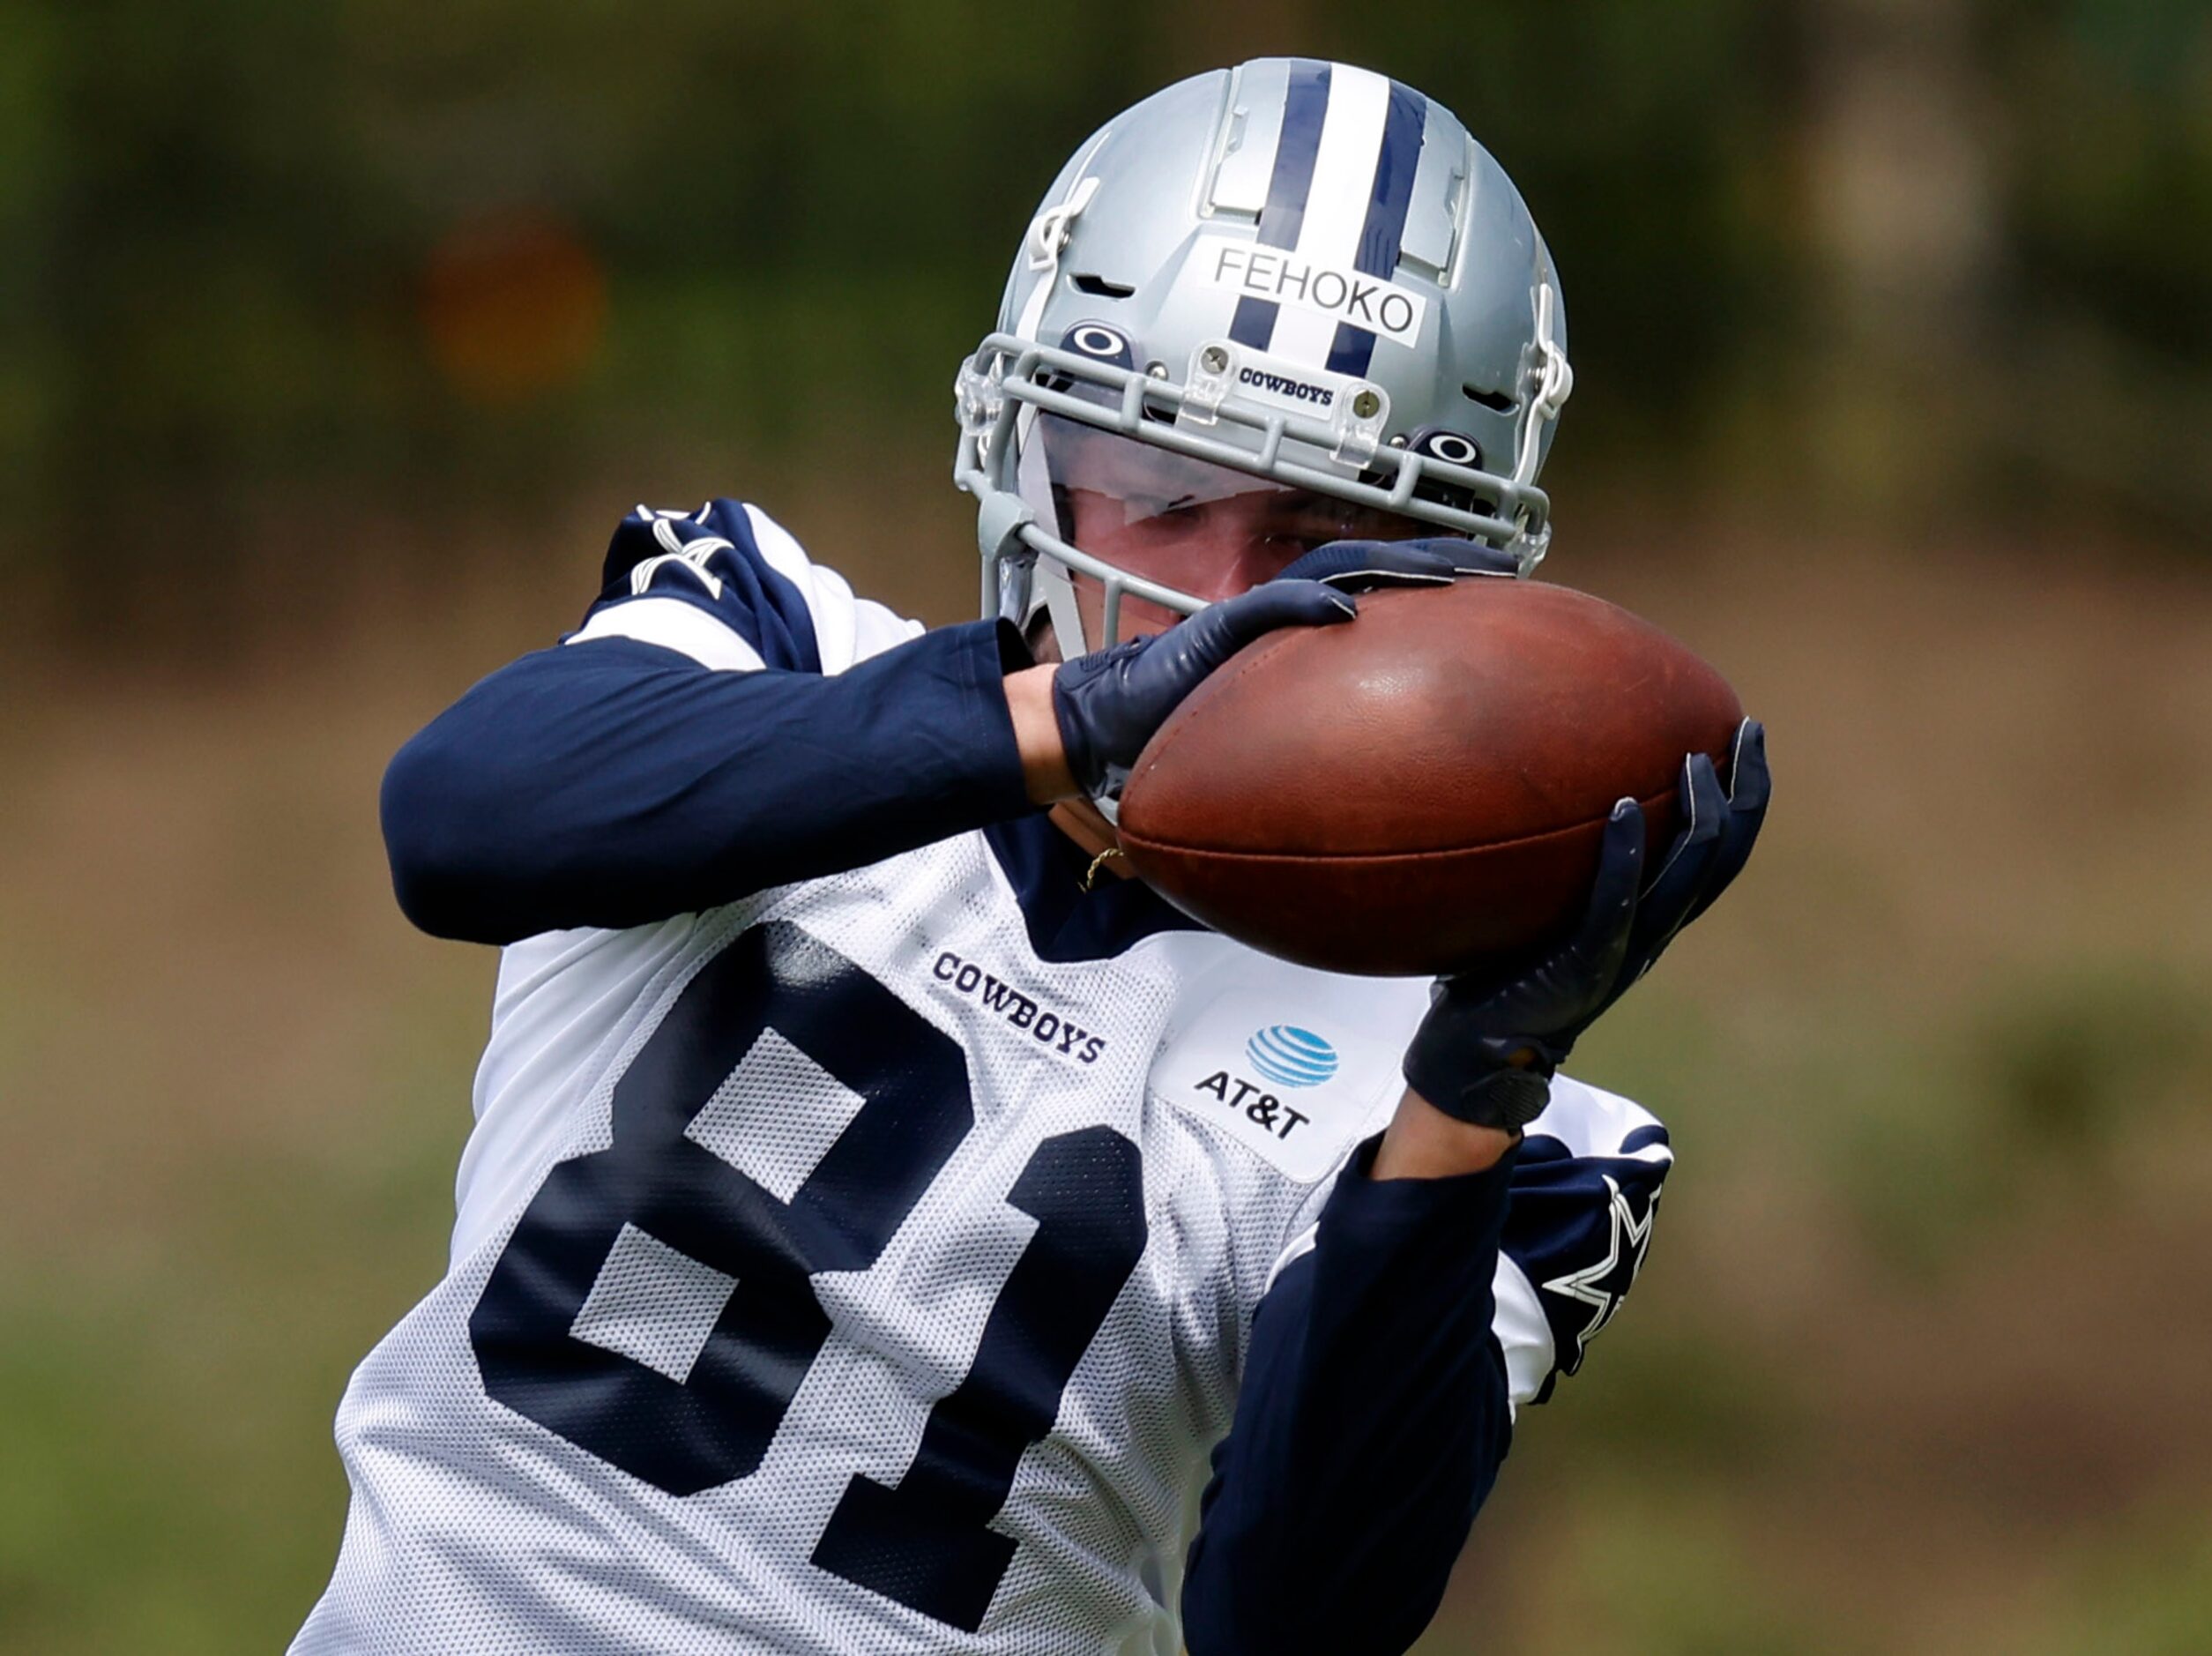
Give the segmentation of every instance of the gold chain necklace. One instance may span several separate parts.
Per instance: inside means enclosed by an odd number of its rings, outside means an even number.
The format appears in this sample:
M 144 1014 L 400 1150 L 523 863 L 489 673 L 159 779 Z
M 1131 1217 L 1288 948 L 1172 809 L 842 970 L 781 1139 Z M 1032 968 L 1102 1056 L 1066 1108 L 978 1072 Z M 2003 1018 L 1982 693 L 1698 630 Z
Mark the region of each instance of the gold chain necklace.
M 1091 891 L 1105 864 L 1111 859 L 1121 857 L 1124 854 L 1120 847 L 1114 846 L 1102 850 L 1091 862 L 1080 881 L 1080 890 L 1086 894 Z

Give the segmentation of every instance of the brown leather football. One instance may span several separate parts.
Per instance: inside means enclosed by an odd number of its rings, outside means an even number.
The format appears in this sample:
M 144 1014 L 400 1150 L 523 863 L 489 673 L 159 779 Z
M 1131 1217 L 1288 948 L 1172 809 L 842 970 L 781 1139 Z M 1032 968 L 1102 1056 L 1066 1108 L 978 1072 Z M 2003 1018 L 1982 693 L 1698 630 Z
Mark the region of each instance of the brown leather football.
M 1657 628 L 1605 601 L 1553 584 L 1472 578 L 1449 586 L 1368 593 L 1351 624 L 1278 630 L 1238 654 L 1185 701 L 1137 758 L 1120 807 L 1120 838 L 1134 871 L 1194 918 L 1267 952 L 1322 969 L 1377 975 L 1431 974 L 1496 963 L 1570 930 L 1589 897 L 1604 824 L 1617 800 L 1633 795 L 1646 813 L 1650 854 L 1662 854 L 1673 834 L 1683 758 L 1694 750 L 1712 755 L 1724 781 L 1741 706 L 1714 668 Z

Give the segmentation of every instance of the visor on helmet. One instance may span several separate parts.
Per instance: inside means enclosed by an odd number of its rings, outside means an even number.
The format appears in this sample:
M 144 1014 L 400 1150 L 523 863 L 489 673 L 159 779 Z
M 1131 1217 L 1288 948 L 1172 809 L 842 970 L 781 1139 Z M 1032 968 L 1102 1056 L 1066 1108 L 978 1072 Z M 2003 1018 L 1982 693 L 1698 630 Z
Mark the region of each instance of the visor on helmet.
M 1040 415 L 1026 440 L 1041 447 L 1043 465 L 1023 467 L 1025 478 L 1042 478 L 1048 498 L 1032 502 L 1067 541 L 1099 561 L 1183 598 L 1191 611 L 1272 578 L 1299 557 L 1320 546 L 1340 541 L 1433 538 L 1444 532 L 1411 518 L 1162 449 L 1053 414 Z M 1121 616 L 1121 636 L 1160 630 L 1180 608 L 1137 598 Z M 1103 583 L 1077 571 L 1069 572 L 1091 639 L 1102 637 Z

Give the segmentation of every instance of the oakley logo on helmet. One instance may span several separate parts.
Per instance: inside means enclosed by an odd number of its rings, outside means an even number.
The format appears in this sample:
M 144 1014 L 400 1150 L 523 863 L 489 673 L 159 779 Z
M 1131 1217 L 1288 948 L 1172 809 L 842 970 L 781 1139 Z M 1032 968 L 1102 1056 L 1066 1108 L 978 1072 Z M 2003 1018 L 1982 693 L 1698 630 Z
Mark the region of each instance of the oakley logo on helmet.
M 1408 444 L 1414 451 L 1428 455 L 1452 465 L 1478 469 L 1482 463 L 1482 452 L 1479 444 L 1463 434 L 1435 427 L 1426 427 L 1413 434 Z
M 1099 322 L 1081 322 L 1069 329 L 1062 341 L 1062 348 L 1075 351 L 1084 355 L 1125 367 L 1134 366 L 1134 357 L 1128 340 L 1120 330 Z
M 1426 297 L 1382 278 L 1307 261 L 1292 253 L 1222 237 L 1205 237 L 1195 250 L 1195 263 L 1201 276 L 1210 284 L 1278 303 L 1288 303 L 1374 332 L 1405 345 L 1418 339 L 1426 306 Z

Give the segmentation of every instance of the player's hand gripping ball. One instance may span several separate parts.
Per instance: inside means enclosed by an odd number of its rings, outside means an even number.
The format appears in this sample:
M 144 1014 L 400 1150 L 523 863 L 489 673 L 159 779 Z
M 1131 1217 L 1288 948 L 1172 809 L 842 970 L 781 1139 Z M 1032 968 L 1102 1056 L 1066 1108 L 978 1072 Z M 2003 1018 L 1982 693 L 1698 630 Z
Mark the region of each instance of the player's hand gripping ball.
M 1325 970 L 1390 975 L 1486 974 L 1523 964 L 1574 935 L 1590 899 L 1617 803 L 1632 800 L 1645 866 L 1667 864 L 1690 797 L 1684 756 L 1733 771 L 1743 711 L 1716 669 L 1658 629 L 1603 600 L 1557 586 L 1508 579 L 1464 579 L 1433 588 L 1368 592 L 1353 626 L 1292 628 L 1257 640 L 1189 692 L 1136 759 L 1121 805 L 1120 839 L 1135 871 L 1194 917 L 1266 951 Z
M 1292 563 L 1271 581 L 1205 609 L 1158 635 L 1135 638 L 1064 663 L 1053 680 L 1054 712 L 1070 771 L 1085 793 L 1100 797 L 1118 794 L 1131 765 L 1161 725 L 1199 684 L 1245 646 L 1276 630 L 1324 626 L 1352 620 L 1356 606 L 1342 594 L 1388 586 L 1448 586 L 1462 573 L 1510 573 L 1507 556 L 1464 541 L 1420 541 L 1405 542 L 1340 541 L 1316 548 Z
M 1630 798 L 1618 802 L 1604 832 L 1598 869 L 1581 924 L 1571 939 L 1524 965 L 1498 973 L 1462 973 L 1444 979 L 1404 1060 L 1406 1079 L 1428 1102 L 1462 1120 L 1510 1130 L 1533 1119 L 1548 1100 L 1548 1080 L 1582 1033 L 1652 966 L 1672 938 L 1716 899 L 1745 865 L 1762 824 L 1769 792 L 1762 726 L 1747 720 L 1739 727 L 1726 792 L 1709 757 L 1691 754 L 1683 765 L 1678 807 L 1682 825 L 1648 884 L 1643 812 Z

